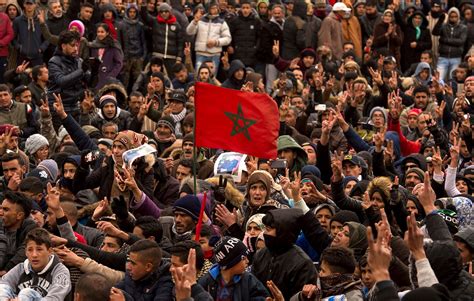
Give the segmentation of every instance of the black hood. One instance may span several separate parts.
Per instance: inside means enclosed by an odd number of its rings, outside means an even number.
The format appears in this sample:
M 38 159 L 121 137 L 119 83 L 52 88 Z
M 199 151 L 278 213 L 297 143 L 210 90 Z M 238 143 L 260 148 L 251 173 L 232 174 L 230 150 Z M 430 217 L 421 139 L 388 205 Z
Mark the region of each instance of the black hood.
M 428 170 L 427 169 L 427 166 L 425 158 L 422 154 L 418 153 L 413 153 L 415 154 L 411 154 L 404 158 L 401 162 L 401 166 L 404 171 L 405 167 L 405 166 L 408 161 L 412 161 L 416 163 L 419 167 L 421 169 L 424 171 Z
M 297 16 L 305 20 L 307 15 L 307 3 L 303 0 L 296 0 L 294 3 L 294 7 L 292 13 L 293 16 Z
M 107 3 L 105 4 L 104 4 L 100 7 L 101 17 L 103 17 L 105 12 L 108 11 L 112 11 L 114 19 L 116 19 L 118 14 L 116 9 L 113 4 Z M 140 11 L 136 12 L 139 13 L 139 12 Z
M 426 255 L 435 274 L 440 283 L 444 284 L 451 290 L 456 287 L 459 280 L 459 275 L 463 268 L 462 261 L 459 250 L 452 241 L 440 242 L 442 241 L 436 241 L 425 247 Z
M 294 244 L 301 230 L 298 222 L 299 218 L 303 216 L 301 209 L 294 208 L 290 209 L 275 209 L 268 212 L 263 219 L 263 224 L 276 228 L 276 233 L 278 241 L 283 245 L 290 245 Z
M 428 24 L 428 21 L 426 17 L 422 11 L 421 10 L 417 10 L 408 18 L 407 23 L 408 25 L 413 27 L 412 22 L 413 17 L 417 15 L 421 16 L 423 21 L 420 27 L 421 28 L 427 28 Z

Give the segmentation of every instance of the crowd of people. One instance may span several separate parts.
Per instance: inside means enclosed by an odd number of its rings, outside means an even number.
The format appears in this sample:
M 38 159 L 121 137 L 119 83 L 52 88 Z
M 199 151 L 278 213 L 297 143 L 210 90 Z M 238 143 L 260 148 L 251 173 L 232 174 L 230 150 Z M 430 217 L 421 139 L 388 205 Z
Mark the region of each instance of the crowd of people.
M 302 300 L 404 300 L 474 300 L 473 258 L 474 254 L 474 6 L 472 0 L 243 0 L 137 0 L 0 0 L 0 277 L 0 300 L 154 301 L 231 300 L 297 301 Z M 267 93 L 279 108 L 278 158 L 259 158 L 249 155 L 239 167 L 239 178 L 220 172 L 215 161 L 229 150 L 195 146 L 195 84 L 199 82 L 245 92 L 249 100 L 257 93 Z M 150 149 L 134 160 L 122 155 Z M 258 149 L 259 137 L 252 139 Z

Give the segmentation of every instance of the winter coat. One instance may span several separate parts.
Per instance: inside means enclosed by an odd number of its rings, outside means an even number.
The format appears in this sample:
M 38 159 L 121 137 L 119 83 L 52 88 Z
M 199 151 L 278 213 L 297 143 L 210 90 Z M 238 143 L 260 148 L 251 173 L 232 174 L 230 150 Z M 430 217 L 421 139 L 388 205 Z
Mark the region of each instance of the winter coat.
M 125 279 L 115 286 L 125 292 L 126 300 L 129 301 L 166 301 L 173 300 L 173 291 L 174 287 L 169 269 L 171 264 L 162 262 L 162 263 L 158 270 L 147 276 L 143 279 L 136 281 L 133 280 L 127 272 Z
M 98 59 L 98 69 L 93 71 L 93 76 L 97 76 L 97 83 L 95 87 L 97 90 L 102 88 L 107 82 L 111 78 L 117 78 L 121 71 L 123 66 L 123 60 L 124 58 L 123 53 L 118 43 L 114 43 L 114 45 L 107 45 L 97 40 L 90 44 L 91 50 L 91 57 Z M 100 49 L 105 49 L 105 50 L 101 58 L 99 58 L 99 53 Z
M 70 112 L 75 110 L 79 110 L 78 102 L 82 101 L 84 94 L 84 87 L 82 80 L 84 76 L 84 72 L 80 66 L 79 59 L 69 56 L 64 55 L 61 50 L 57 50 L 55 54 L 48 63 L 49 76 L 48 87 L 48 101 L 51 108 L 54 101 L 54 97 L 53 93 L 60 94 L 63 102 L 64 107 L 66 112 Z
M 227 285 L 232 287 L 232 300 L 251 301 L 256 301 L 260 300 L 264 301 L 269 294 L 265 287 L 252 273 L 244 272 L 242 275 L 234 276 L 232 284 Z M 216 264 L 210 269 L 208 273 L 203 276 L 198 282 L 203 288 L 206 291 L 217 301 L 217 291 L 218 291 L 221 279 L 220 272 L 220 267 Z
M 306 22 L 307 4 L 302 0 L 295 1 L 294 8 L 291 16 L 286 19 L 283 29 L 282 50 L 282 57 L 286 60 L 290 60 L 295 58 L 299 56 L 300 52 L 306 47 L 306 36 L 307 20 Z
M 2 260 L 4 265 L 0 268 L 2 270 L 8 271 L 12 269 L 17 265 L 22 262 L 26 259 L 25 250 L 25 245 L 24 241 L 28 232 L 33 229 L 38 227 L 32 219 L 28 218 L 23 221 L 23 222 L 20 228 L 16 231 L 15 236 L 15 240 L 14 244 L 9 246 L 6 250 L 5 254 L 1 254 L 6 257 Z M 7 235 L 7 231 L 3 225 L 3 221 L 0 221 L 0 233 Z
M 430 50 L 432 47 L 431 34 L 427 28 L 428 22 L 424 14 L 420 11 L 415 11 L 413 15 L 408 18 L 406 25 L 402 27 L 404 35 L 403 41 L 401 49 L 401 53 L 403 53 L 401 64 L 403 71 L 407 70 L 412 64 L 420 61 L 421 53 L 426 50 Z M 413 17 L 417 15 L 421 15 L 423 19 L 422 23 L 420 27 L 421 33 L 419 39 L 416 39 L 416 29 L 413 27 L 412 22 Z M 417 44 L 415 48 L 411 48 L 410 44 L 413 42 L 416 42 Z
M 124 57 L 129 58 L 144 58 L 147 53 L 145 35 L 145 29 L 143 23 L 138 20 L 139 19 L 132 20 L 127 17 L 124 17 L 123 22 L 123 33 L 124 39 L 122 47 L 124 53 Z M 129 10 L 127 9 L 127 15 Z
M 461 17 L 458 9 L 454 7 L 448 11 L 448 16 L 452 13 L 457 13 L 459 20 L 457 24 L 453 25 L 448 22 L 443 23 L 445 19 L 446 15 L 442 15 L 439 19 L 433 30 L 432 34 L 436 36 L 440 36 L 439 41 L 439 56 L 447 58 L 458 58 L 462 57 L 464 51 L 464 47 L 467 37 L 467 26 L 461 23 Z
M 5 13 L 0 13 L 0 57 L 7 57 L 9 53 L 8 50 L 8 46 L 10 42 L 14 39 L 14 34 L 13 30 L 12 23 L 9 18 Z
M 245 66 L 243 62 L 239 60 L 233 60 L 230 65 L 228 72 L 228 76 L 227 80 L 224 81 L 221 87 L 226 88 L 238 90 L 240 90 L 245 82 L 246 75 Z M 244 75 L 242 80 L 238 80 L 234 77 L 234 73 L 240 69 L 244 69 Z
M 211 16 L 207 14 L 200 19 L 197 23 L 194 21 L 190 22 L 186 29 L 187 35 L 195 35 L 195 50 L 197 54 L 207 56 L 214 56 L 219 55 L 222 51 L 222 47 L 230 44 L 232 39 L 229 27 L 225 20 L 217 16 Z M 206 45 L 208 40 L 217 40 L 217 45 L 210 48 Z
M 367 40 L 372 36 L 374 36 L 374 33 L 375 25 L 379 23 L 381 19 L 382 14 L 380 12 L 376 12 L 376 14 L 372 16 L 373 15 L 368 16 L 370 15 L 365 14 L 359 18 L 362 34 L 362 39 L 363 45 L 365 45 Z
M 354 45 L 354 51 L 357 58 L 362 58 L 363 54 L 362 49 L 364 45 L 362 45 L 362 32 L 360 24 L 358 18 L 352 14 L 350 18 L 342 20 L 342 27 L 343 37 L 344 41 L 351 41 Z M 349 8 L 353 8 L 350 0 L 341 1 L 346 4 Z
M 176 59 L 183 56 L 184 37 L 182 33 L 182 29 L 175 16 L 171 15 L 168 20 L 165 20 L 159 16 L 154 17 L 146 11 L 146 7 L 142 7 L 142 17 L 145 23 L 152 28 L 152 51 L 161 58 L 166 59 Z
M 299 232 L 298 220 L 302 215 L 300 209 L 276 209 L 266 214 L 272 214 L 276 224 L 277 234 L 276 238 L 281 245 L 290 246 L 283 249 L 279 252 L 273 252 L 267 247 L 258 251 L 254 256 L 252 269 L 252 273 L 263 283 L 272 280 L 281 291 L 285 300 L 289 300 L 292 296 L 301 290 L 305 284 L 316 284 L 317 272 L 310 258 L 298 247 L 290 243 L 294 243 Z
M 15 39 L 13 40 L 13 44 L 15 48 L 19 53 L 21 55 L 29 59 L 37 59 L 42 57 L 42 53 L 46 50 L 49 44 L 42 36 L 40 28 L 40 24 L 36 16 L 30 24 L 28 19 L 25 15 L 21 15 L 13 21 L 13 27 L 15 35 Z
M 379 22 L 375 27 L 373 33 L 373 47 L 376 49 L 387 48 L 393 55 L 396 58 L 397 62 L 400 62 L 401 55 L 400 54 L 400 47 L 402 43 L 402 33 L 400 27 L 395 23 L 393 23 L 394 27 L 394 31 L 396 34 L 396 36 L 390 35 L 388 39 L 385 35 L 390 25 L 384 22 Z
M 110 120 L 106 119 L 101 110 L 99 110 L 99 112 L 95 118 L 91 120 L 91 125 L 97 128 L 97 129 L 101 129 L 104 124 L 108 122 L 112 122 L 118 125 L 118 130 L 120 131 L 127 130 L 128 128 L 128 124 L 130 120 L 131 116 L 131 113 L 118 107 L 116 107 L 116 115 L 111 119 Z
M 342 59 L 343 49 L 343 45 L 344 41 L 341 21 L 340 21 L 333 11 L 322 21 L 321 28 L 318 34 L 318 42 L 319 46 L 325 45 L 329 47 L 331 50 L 334 58 L 338 60 Z
M 254 67 L 257 62 L 256 55 L 260 40 L 259 34 L 261 30 L 261 20 L 252 12 L 248 17 L 244 17 L 239 10 L 238 16 L 231 21 L 229 25 L 232 38 L 232 45 L 234 49 L 233 59 L 241 60 L 246 66 L 252 66 Z
M 280 41 L 280 45 L 282 45 L 283 29 L 283 22 L 280 26 L 273 17 L 270 21 L 262 23 L 261 31 L 260 36 L 260 46 L 258 50 L 257 55 L 258 60 L 264 63 L 269 64 L 273 63 L 273 54 L 272 50 L 275 39 L 276 40 Z

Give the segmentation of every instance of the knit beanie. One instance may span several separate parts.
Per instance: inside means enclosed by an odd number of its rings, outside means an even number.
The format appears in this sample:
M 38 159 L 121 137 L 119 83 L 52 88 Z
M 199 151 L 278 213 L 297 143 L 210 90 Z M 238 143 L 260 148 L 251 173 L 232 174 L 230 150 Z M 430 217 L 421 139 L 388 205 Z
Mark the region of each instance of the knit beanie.
M 354 212 L 347 210 L 341 210 L 335 214 L 331 219 L 331 222 L 336 221 L 342 224 L 344 224 L 347 222 L 355 222 L 359 223 L 360 221 L 358 217 Z
M 173 135 L 174 133 L 175 135 L 175 123 L 172 117 L 170 116 L 163 116 L 158 120 L 157 125 L 164 125 L 170 129 Z
M 321 172 L 318 167 L 317 167 L 313 165 L 305 165 L 301 170 L 302 177 L 306 177 L 305 176 L 310 174 L 313 175 L 318 178 L 321 178 Z
M 82 21 L 78 20 L 74 20 L 70 22 L 68 26 L 68 30 L 71 30 L 72 27 L 76 27 L 81 37 L 83 37 L 85 32 L 85 27 Z
M 415 173 L 420 179 L 423 183 L 424 179 L 424 177 L 425 175 L 422 169 L 421 169 L 417 167 L 413 167 L 413 168 L 408 169 L 405 175 L 407 176 L 407 175 L 411 173 Z
M 44 171 L 48 174 L 49 180 L 53 181 L 51 182 L 56 182 L 58 174 L 58 167 L 57 162 L 51 159 L 47 159 L 42 161 L 38 164 L 37 168 Z
M 64 138 L 68 135 L 69 135 L 66 129 L 62 126 L 61 126 L 58 134 L 58 138 L 61 144 L 63 142 Z
M 164 2 L 159 5 L 158 10 L 159 12 L 166 11 L 171 12 L 171 10 L 172 10 L 170 5 Z
M 137 133 L 133 131 L 129 130 L 125 130 L 118 133 L 114 140 L 114 142 L 119 142 L 123 144 L 127 150 L 133 149 L 138 147 L 147 142 L 147 138 L 145 135 Z
M 377 107 L 373 107 L 370 112 L 369 117 L 370 121 L 372 118 L 374 113 L 377 112 L 381 112 L 383 114 L 385 122 L 387 122 L 388 118 L 387 120 L 387 114 L 384 108 L 379 106 L 375 106 Z
M 184 212 L 184 213 L 188 215 L 195 221 L 199 219 L 201 204 L 197 196 L 189 194 L 177 200 L 174 205 L 173 210 L 174 211 Z
M 99 102 L 99 106 L 101 109 L 108 103 L 113 103 L 116 107 L 117 105 L 117 100 L 115 96 L 108 94 L 107 94 L 100 97 Z
M 191 133 L 188 134 L 183 137 L 183 145 L 186 142 L 190 142 L 194 143 L 194 135 Z
M 317 56 L 317 55 L 314 49 L 312 48 L 306 48 L 301 51 L 300 56 L 303 58 L 309 56 L 313 57 L 314 58 L 318 57 Z
M 16 126 L 9 124 L 2 124 L 4 125 L 0 125 L 0 135 L 2 135 L 6 133 L 8 131 L 12 131 L 10 130 L 15 129 L 11 136 L 16 137 L 18 137 L 19 133 L 18 128 Z
M 41 148 L 45 146 L 49 146 L 49 143 L 47 139 L 43 136 L 39 134 L 32 134 L 26 141 L 25 146 L 25 150 L 28 154 L 33 155 Z
M 101 133 L 99 129 L 91 125 L 85 125 L 83 126 L 82 127 L 83 131 L 91 138 L 99 138 L 101 137 Z
M 240 262 L 244 257 L 248 255 L 248 250 L 244 243 L 238 239 L 233 237 L 226 236 L 219 240 L 214 247 L 215 260 L 222 270 L 226 270 L 231 268 Z
M 413 115 L 417 116 L 421 114 L 422 112 L 422 110 L 417 108 L 413 108 L 409 110 L 407 114 L 407 116 Z

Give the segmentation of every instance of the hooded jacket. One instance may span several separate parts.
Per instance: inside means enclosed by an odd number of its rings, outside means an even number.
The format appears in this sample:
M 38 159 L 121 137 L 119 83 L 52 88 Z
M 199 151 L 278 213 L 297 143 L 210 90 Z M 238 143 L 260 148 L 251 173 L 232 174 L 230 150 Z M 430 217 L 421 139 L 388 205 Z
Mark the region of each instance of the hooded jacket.
M 228 72 L 228 79 L 223 82 L 222 87 L 231 89 L 240 90 L 242 86 L 245 82 L 246 74 L 245 66 L 243 62 L 241 60 L 235 59 L 231 62 Z M 244 74 L 242 80 L 237 80 L 234 75 L 240 69 L 244 69 Z
M 292 175 L 296 172 L 301 170 L 304 165 L 305 167 L 307 160 L 307 155 L 303 148 L 297 143 L 294 139 L 287 135 L 283 135 L 278 138 L 278 145 L 277 147 L 278 151 L 286 149 L 290 149 L 295 151 L 297 154 L 290 171 L 290 176 L 292 179 Z
M 401 53 L 403 53 L 401 65 L 402 67 L 402 71 L 406 71 L 413 63 L 417 63 L 420 61 L 421 53 L 425 50 L 430 50 L 432 47 L 431 34 L 427 28 L 428 22 L 422 11 L 416 11 L 408 18 L 407 23 L 402 26 L 402 30 L 404 35 L 403 41 L 401 49 Z M 417 40 L 416 28 L 413 25 L 413 18 L 418 15 L 422 17 L 422 23 L 420 26 L 420 35 Z M 416 42 L 417 44 L 415 48 L 411 48 L 410 44 L 413 42 Z
M 12 28 L 12 23 L 9 18 L 5 13 L 0 13 L 0 57 L 4 57 L 8 56 L 8 47 L 9 43 L 13 40 L 14 36 L 13 27 Z
M 465 43 L 467 38 L 467 26 L 461 23 L 461 16 L 459 11 L 456 7 L 452 7 L 448 12 L 447 16 L 442 14 L 438 21 L 433 30 L 432 34 L 436 36 L 440 36 L 439 43 L 439 53 L 440 57 L 451 58 L 458 58 L 462 57 L 463 52 Z M 445 23 L 443 23 L 446 17 L 448 17 L 452 13 L 456 13 L 458 16 L 458 22 L 455 24 L 450 24 L 449 20 Z
M 15 48 L 20 54 L 31 60 L 36 59 L 42 57 L 42 53 L 48 48 L 49 42 L 43 38 L 40 28 L 40 24 L 36 16 L 30 20 L 24 15 L 21 15 L 13 21 L 13 27 L 15 35 L 15 39 L 13 40 L 13 44 Z
M 291 60 L 299 56 L 300 52 L 306 47 L 306 34 L 305 34 L 307 26 L 306 16 L 307 12 L 307 5 L 305 1 L 301 0 L 296 0 L 293 7 L 292 16 L 288 17 L 288 18 L 284 24 L 283 31 L 282 48 L 281 55 L 283 59 L 287 60 Z
M 274 244 L 280 247 L 275 248 L 269 244 L 255 254 L 252 269 L 252 273 L 263 283 L 269 280 L 273 281 L 281 291 L 285 300 L 289 300 L 292 296 L 301 290 L 305 284 L 316 284 L 317 272 L 310 258 L 298 247 L 294 244 L 301 229 L 299 225 L 299 220 L 303 214 L 300 209 L 277 209 L 269 211 L 264 218 L 264 223 L 269 218 L 273 220 L 273 225 L 276 229 L 276 237 L 274 237 Z M 266 235 L 265 239 L 268 239 Z
M 421 85 L 428 86 L 432 79 L 432 72 L 431 67 L 428 63 L 424 62 L 420 62 L 417 66 L 413 77 L 414 77 L 416 83 Z M 422 80 L 420 77 L 420 73 L 425 69 L 427 69 L 429 70 L 429 74 L 427 79 L 426 80 Z
M 122 46 L 123 51 L 125 57 L 130 58 L 143 58 L 146 56 L 147 52 L 145 36 L 145 29 L 143 23 L 139 19 L 139 9 L 136 4 L 129 4 L 125 12 L 125 16 L 123 19 L 123 33 L 124 38 Z M 133 7 L 137 13 L 135 19 L 129 19 L 129 12 Z

